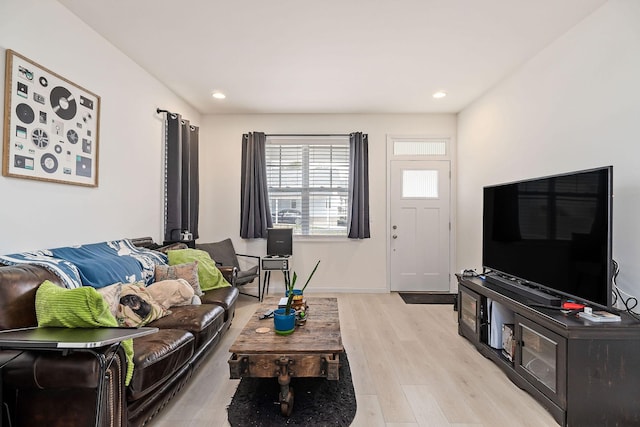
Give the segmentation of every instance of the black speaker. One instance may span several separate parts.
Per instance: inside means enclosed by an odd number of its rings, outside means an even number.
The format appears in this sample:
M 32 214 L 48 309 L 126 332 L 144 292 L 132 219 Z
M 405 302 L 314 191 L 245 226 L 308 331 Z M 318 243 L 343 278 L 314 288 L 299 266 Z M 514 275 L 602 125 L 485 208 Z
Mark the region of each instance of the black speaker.
M 288 256 L 292 255 L 292 228 L 269 228 L 267 231 L 267 256 Z

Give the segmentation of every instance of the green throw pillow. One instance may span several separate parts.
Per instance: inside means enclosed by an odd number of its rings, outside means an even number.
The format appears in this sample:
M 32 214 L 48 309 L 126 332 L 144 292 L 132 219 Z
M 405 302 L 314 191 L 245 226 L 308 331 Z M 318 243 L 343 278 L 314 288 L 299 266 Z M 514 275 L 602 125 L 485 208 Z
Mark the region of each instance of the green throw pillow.
M 83 287 L 71 289 L 62 288 L 47 280 L 42 283 L 36 293 L 35 304 L 38 327 L 94 328 L 99 327 L 119 327 L 118 323 L 111 312 L 108 304 L 98 291 L 91 287 Z M 128 386 L 133 374 L 133 343 L 131 339 L 122 342 L 128 364 L 125 382 Z
M 206 251 L 195 249 L 183 249 L 179 250 L 171 250 L 167 252 L 169 265 L 177 265 L 197 261 L 198 263 L 198 276 L 200 284 L 200 288 L 204 291 L 231 286 L 225 279 L 219 269 L 216 267 L 215 262 Z

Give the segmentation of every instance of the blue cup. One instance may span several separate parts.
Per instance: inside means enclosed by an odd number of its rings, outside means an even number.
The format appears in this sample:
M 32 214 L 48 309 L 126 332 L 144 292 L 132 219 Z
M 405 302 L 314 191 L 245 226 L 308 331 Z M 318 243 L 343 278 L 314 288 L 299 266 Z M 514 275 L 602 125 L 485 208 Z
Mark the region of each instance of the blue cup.
M 294 332 L 295 326 L 295 318 L 296 320 L 295 310 L 292 309 L 289 315 L 285 314 L 287 308 L 279 308 L 274 311 L 274 327 L 276 334 L 283 335 L 288 335 Z

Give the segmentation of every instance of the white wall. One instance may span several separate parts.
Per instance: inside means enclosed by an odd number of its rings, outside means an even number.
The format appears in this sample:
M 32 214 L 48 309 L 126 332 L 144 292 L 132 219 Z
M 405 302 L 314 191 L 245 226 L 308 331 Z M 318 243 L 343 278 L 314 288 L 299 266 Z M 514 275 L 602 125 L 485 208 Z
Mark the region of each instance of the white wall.
M 386 134 L 450 136 L 455 142 L 456 118 L 453 114 L 426 115 L 236 115 L 204 116 L 201 130 L 207 137 L 207 142 L 200 144 L 201 195 L 200 224 L 200 242 L 209 242 L 231 237 L 238 252 L 257 255 L 266 254 L 266 241 L 262 239 L 243 240 L 239 238 L 241 139 L 243 133 L 255 131 L 277 134 L 344 134 L 360 130 L 369 136 L 371 238 L 357 241 L 348 239 L 298 238 L 294 240 L 293 266 L 302 279 L 306 279 L 318 259 L 322 261 L 310 287 L 309 292 L 326 291 L 382 292 L 388 291 L 386 249 L 387 237 L 386 198 Z M 273 273 L 271 282 L 272 286 L 282 287 L 281 274 Z
M 0 7 L 0 67 L 4 65 L 6 49 L 12 49 L 41 65 L 101 96 L 99 188 L 89 188 L 0 176 L 0 253 L 46 248 L 126 237 L 150 235 L 157 241 L 162 240 L 163 221 L 162 164 L 162 116 L 155 113 L 156 106 L 179 112 L 201 127 L 200 140 L 201 184 L 200 242 L 232 237 L 239 252 L 265 254 L 265 241 L 244 241 L 239 238 L 239 210 L 241 133 L 257 130 L 269 133 L 347 133 L 360 130 L 369 134 L 372 238 L 360 241 L 315 239 L 296 240 L 294 267 L 303 276 L 307 276 L 318 258 L 323 261 L 312 286 L 317 290 L 344 290 L 383 292 L 387 290 L 386 231 L 386 134 L 456 136 L 456 115 L 241 115 L 201 117 L 197 112 L 54 0 L 1 0 Z M 272 286 L 282 286 L 279 274 L 273 274 Z
M 54 0 L 1 0 L 0 5 L 0 68 L 4 69 L 6 49 L 12 49 L 101 97 L 99 172 L 99 188 L 89 188 L 0 176 L 0 253 L 52 247 L 126 237 L 152 236 L 157 240 L 162 240 L 163 220 L 162 166 L 163 162 L 163 118 L 154 111 L 159 107 L 180 113 L 198 125 L 201 116 L 197 112 Z M 0 91 L 4 96 L 4 84 Z
M 457 269 L 481 267 L 481 251 L 482 189 L 484 185 L 608 165 L 614 165 L 614 257 L 622 267 L 618 282 L 620 288 L 635 295 L 640 294 L 640 2 L 634 0 L 611 0 L 528 62 L 514 74 L 459 114 L 458 123 L 458 265 Z

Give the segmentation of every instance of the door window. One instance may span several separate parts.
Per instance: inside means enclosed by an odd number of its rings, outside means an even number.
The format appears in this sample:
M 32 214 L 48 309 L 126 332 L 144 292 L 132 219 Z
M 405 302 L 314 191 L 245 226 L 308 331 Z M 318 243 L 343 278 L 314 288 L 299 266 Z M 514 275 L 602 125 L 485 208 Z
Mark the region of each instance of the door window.
M 404 169 L 402 175 L 402 198 L 419 198 L 423 199 L 432 198 L 438 198 L 438 172 L 435 170 L 408 170 Z

